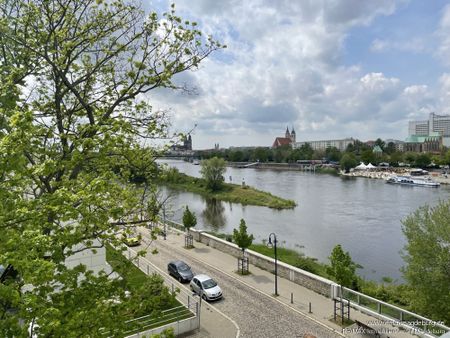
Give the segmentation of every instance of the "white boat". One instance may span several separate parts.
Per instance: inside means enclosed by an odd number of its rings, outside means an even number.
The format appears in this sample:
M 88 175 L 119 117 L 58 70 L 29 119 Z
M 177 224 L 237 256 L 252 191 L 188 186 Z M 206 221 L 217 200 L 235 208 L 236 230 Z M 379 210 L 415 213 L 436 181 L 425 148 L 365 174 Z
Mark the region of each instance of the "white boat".
M 428 177 L 422 177 L 402 176 L 393 176 L 387 179 L 387 183 L 396 184 L 408 185 L 413 186 L 437 187 L 439 187 L 440 183 L 435 181 Z

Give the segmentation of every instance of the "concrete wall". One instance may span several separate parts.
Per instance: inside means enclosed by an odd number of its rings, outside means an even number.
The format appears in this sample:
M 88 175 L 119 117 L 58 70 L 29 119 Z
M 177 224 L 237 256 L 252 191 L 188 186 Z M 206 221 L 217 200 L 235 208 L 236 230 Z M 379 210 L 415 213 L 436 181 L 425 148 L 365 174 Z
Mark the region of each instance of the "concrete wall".
M 331 298 L 332 292 L 332 287 L 335 283 L 329 280 L 313 274 L 304 270 L 297 268 L 282 262 L 278 261 L 278 275 L 323 295 Z M 195 240 L 216 249 L 229 254 L 235 257 L 242 257 L 241 249 L 235 244 L 218 238 L 206 233 L 201 230 L 190 229 L 190 232 L 193 236 Z M 250 263 L 263 269 L 269 271 L 274 271 L 274 259 L 260 254 L 251 250 L 246 250 L 247 255 Z
M 186 319 L 182 320 L 175 323 L 168 324 L 160 327 L 144 331 L 128 336 L 126 338 L 137 338 L 150 337 L 153 335 L 158 334 L 167 329 L 173 327 L 175 336 L 190 332 L 199 328 L 199 323 L 197 317 L 193 317 Z

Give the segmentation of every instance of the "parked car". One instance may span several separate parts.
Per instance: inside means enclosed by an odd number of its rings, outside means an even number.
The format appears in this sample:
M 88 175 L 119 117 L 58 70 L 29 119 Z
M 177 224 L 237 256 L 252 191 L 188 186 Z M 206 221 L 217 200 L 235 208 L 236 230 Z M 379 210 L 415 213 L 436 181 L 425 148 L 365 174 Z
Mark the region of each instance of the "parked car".
M 205 300 L 209 301 L 221 299 L 223 295 L 221 289 L 213 279 L 206 275 L 202 274 L 201 275 L 197 275 L 193 277 L 190 283 L 190 287 L 192 291 L 193 291 L 200 296 Z
M 122 237 L 122 241 L 128 246 L 136 246 L 140 245 L 141 239 L 141 238 L 140 234 L 127 234 L 129 235 L 123 234 Z
M 193 276 L 193 274 L 191 268 L 184 262 L 180 260 L 176 260 L 178 261 L 173 261 L 168 264 L 168 273 L 174 277 L 180 282 L 188 282 L 192 280 Z

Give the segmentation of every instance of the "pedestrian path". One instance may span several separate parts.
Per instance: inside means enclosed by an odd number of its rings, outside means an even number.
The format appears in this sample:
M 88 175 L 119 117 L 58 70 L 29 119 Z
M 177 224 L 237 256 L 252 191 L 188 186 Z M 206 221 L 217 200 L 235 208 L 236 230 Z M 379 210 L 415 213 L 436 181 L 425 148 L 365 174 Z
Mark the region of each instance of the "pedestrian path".
M 276 300 L 292 308 L 293 310 L 301 312 L 304 316 L 315 322 L 325 326 L 347 337 L 366 337 L 364 329 L 355 327 L 356 325 L 344 329 L 333 321 L 333 300 L 283 278 L 278 277 L 278 292 L 279 296 L 274 297 L 274 275 L 268 272 L 250 264 L 250 274 L 243 276 L 237 273 L 237 259 L 229 254 L 220 251 L 198 242 L 194 242 L 195 249 L 186 249 L 186 255 L 194 259 L 198 260 L 239 280 L 243 283 L 268 296 L 276 298 Z M 389 325 L 375 324 L 370 326 L 381 333 L 381 337 L 401 338 L 412 337 L 416 337 L 413 334 L 397 327 Z M 179 248 L 184 246 L 184 234 L 175 229 L 171 229 L 168 234 L 166 240 L 159 240 L 157 244 L 169 247 L 173 246 Z M 353 320 L 357 320 L 363 323 L 369 323 L 376 319 L 351 308 L 350 317 Z

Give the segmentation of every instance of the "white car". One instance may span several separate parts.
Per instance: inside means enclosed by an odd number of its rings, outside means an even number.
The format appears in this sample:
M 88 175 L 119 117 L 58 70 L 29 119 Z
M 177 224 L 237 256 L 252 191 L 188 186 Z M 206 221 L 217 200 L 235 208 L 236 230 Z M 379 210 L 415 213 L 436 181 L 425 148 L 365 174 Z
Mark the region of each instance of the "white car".
M 201 275 L 197 275 L 193 277 L 190 283 L 190 287 L 192 291 L 193 291 L 204 299 L 208 301 L 217 300 L 222 298 L 222 290 L 213 279 L 206 275 L 202 274 Z

